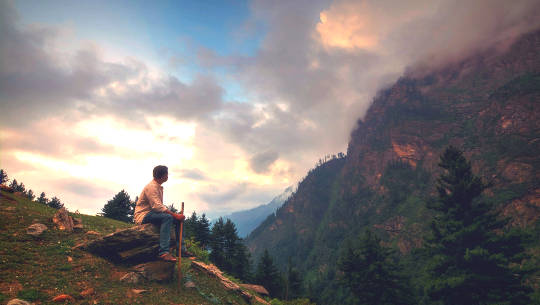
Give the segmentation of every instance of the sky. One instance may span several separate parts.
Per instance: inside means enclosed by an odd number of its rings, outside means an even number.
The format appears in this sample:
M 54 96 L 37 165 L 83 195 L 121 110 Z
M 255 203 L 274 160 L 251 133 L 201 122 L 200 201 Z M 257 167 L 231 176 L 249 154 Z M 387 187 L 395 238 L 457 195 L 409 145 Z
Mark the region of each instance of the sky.
M 322 156 L 346 152 L 350 134 L 358 120 L 362 119 L 377 92 L 411 71 L 433 70 L 459 60 L 476 51 L 507 46 L 520 35 L 540 26 L 540 2 L 529 0 L 488 0 L 466 1 L 427 0 L 395 1 L 310 0 L 280 1 L 259 0 L 185 1 L 0 1 L 0 168 L 38 194 L 44 191 L 49 199 L 55 195 L 72 211 L 95 215 L 117 193 L 124 189 L 134 199 L 151 179 L 154 165 L 169 166 L 169 181 L 164 184 L 164 200 L 167 205 L 185 203 L 186 213 L 205 213 L 211 217 L 266 204 L 290 186 L 296 185 Z

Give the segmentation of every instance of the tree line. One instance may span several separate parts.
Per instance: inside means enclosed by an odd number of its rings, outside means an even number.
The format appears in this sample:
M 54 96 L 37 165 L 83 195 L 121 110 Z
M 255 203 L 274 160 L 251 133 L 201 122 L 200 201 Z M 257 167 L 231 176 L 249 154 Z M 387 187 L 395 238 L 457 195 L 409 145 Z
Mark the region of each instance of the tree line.
M 41 192 L 41 194 L 37 198 L 32 189 L 27 189 L 23 182 L 19 182 L 14 178 L 8 186 L 13 192 L 17 192 L 22 193 L 22 195 L 30 200 L 46 205 L 52 208 L 59 209 L 63 207 L 64 205 L 58 197 L 54 196 L 51 199 L 47 198 L 45 192 Z M 5 185 L 9 182 L 9 178 L 7 173 L 5 169 L 0 169 L 0 184 Z

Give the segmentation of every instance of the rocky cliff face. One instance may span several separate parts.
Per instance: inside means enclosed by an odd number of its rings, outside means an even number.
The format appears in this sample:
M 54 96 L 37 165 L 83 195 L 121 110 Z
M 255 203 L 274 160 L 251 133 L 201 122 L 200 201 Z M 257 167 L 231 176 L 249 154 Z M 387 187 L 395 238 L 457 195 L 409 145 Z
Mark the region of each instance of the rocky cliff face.
M 299 186 L 298 190 L 274 216 L 270 217 L 248 237 L 247 243 L 256 258 L 266 247 L 281 266 L 285 266 L 290 258 L 306 272 L 308 280 L 333 278 L 339 249 L 347 238 L 354 237 L 366 227 L 376 231 L 387 243 L 405 253 L 422 244 L 422 235 L 431 216 L 424 204 L 435 195 L 435 181 L 440 172 L 437 165 L 441 154 L 448 145 L 453 145 L 463 150 L 473 166 L 474 173 L 494 185 L 485 194 L 503 214 L 512 217 L 514 225 L 529 226 L 537 222 L 540 216 L 539 160 L 540 150 L 540 31 L 524 36 L 506 50 L 486 52 L 429 73 L 409 73 L 392 86 L 379 94 L 363 120 L 359 121 L 351 136 L 346 158 L 329 162 L 311 171 Z

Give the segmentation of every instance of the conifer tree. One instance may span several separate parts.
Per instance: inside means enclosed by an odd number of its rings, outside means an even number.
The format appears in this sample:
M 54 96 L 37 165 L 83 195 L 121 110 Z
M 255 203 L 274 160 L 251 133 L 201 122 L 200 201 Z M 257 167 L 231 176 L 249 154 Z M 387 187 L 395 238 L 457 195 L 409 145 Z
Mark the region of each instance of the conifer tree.
M 210 223 L 208 219 L 204 213 L 203 213 L 199 220 L 196 223 L 196 228 L 195 235 L 196 239 L 200 244 L 203 249 L 206 249 L 209 243 L 210 235 Z
M 35 198 L 35 196 L 32 190 L 30 189 L 26 192 L 26 196 L 29 200 L 33 201 Z
M 257 266 L 255 277 L 256 283 L 265 287 L 269 292 L 271 296 L 275 297 L 280 295 L 282 291 L 282 286 L 281 275 L 279 271 L 274 264 L 272 259 L 267 249 L 266 248 Z
M 348 244 L 341 255 L 338 262 L 339 269 L 343 272 L 343 281 L 350 289 L 352 293 L 356 296 L 358 300 L 357 304 L 413 304 L 413 299 L 408 279 L 404 277 L 398 264 L 392 261 L 391 255 L 393 250 L 381 246 L 381 240 L 368 229 L 359 237 L 357 245 Z
M 43 191 L 38 198 L 37 201 L 37 202 L 48 205 L 48 198 L 47 200 L 46 195 Z
M 20 192 L 24 194 L 26 193 L 26 191 L 24 183 L 20 182 L 22 183 L 18 184 L 14 190 L 16 192 Z
M 186 239 L 195 238 L 196 231 L 196 227 L 198 222 L 198 218 L 196 213 L 197 212 L 193 211 L 190 217 L 188 217 L 185 219 L 183 228 L 184 232 L 183 233 Z
M 300 297 L 302 293 L 302 280 L 300 272 L 295 268 L 294 268 L 290 259 L 289 259 L 285 284 L 285 299 L 288 300 L 294 299 Z
M 8 176 L 6 171 L 2 169 L 0 169 L 0 184 L 3 184 L 9 180 Z
M 15 192 L 18 187 L 18 183 L 16 179 L 13 179 L 10 185 L 9 184 L 10 189 L 11 187 Z
M 133 204 L 128 193 L 122 190 L 113 197 L 113 199 L 107 202 L 102 209 L 102 216 L 126 222 L 133 222 Z
M 225 260 L 225 245 L 224 226 L 224 222 L 221 216 L 214 224 L 211 231 L 210 246 L 211 251 L 209 256 L 213 263 L 219 267 L 223 267 Z
M 470 164 L 459 150 L 453 147 L 448 147 L 441 157 L 439 165 L 444 171 L 438 180 L 437 187 L 439 196 L 437 201 L 427 206 L 438 213 L 431 224 L 431 235 L 426 238 L 430 259 L 427 263 L 427 278 L 426 295 L 436 304 L 531 304 L 527 296 L 528 290 L 520 284 L 523 274 L 519 269 L 524 252 L 524 236 L 517 231 L 506 229 L 507 220 L 499 218 L 492 206 L 478 197 L 488 186 L 472 173 Z
M 63 205 L 60 200 L 60 199 L 55 196 L 48 202 L 48 206 L 52 208 L 59 209 L 63 207 Z

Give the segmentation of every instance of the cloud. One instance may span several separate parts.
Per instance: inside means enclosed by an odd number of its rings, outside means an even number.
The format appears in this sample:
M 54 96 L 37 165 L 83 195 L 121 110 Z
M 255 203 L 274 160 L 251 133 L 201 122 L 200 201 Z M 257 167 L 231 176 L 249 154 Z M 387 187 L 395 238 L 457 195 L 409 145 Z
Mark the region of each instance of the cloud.
M 279 156 L 278 152 L 272 151 L 268 151 L 266 152 L 258 153 L 251 158 L 250 161 L 251 168 L 257 173 L 264 173 L 268 171 L 270 166 L 277 160 Z
M 112 200 L 115 193 L 114 191 L 104 187 L 95 184 L 95 182 L 91 180 L 85 180 L 72 177 L 74 178 L 65 178 L 56 180 L 52 182 L 63 190 L 82 197 L 87 197 L 92 198 L 105 196 L 110 195 Z
M 194 169 L 179 169 L 175 171 L 178 171 L 180 176 L 184 178 L 187 178 L 193 180 L 207 180 L 208 178 L 205 174 L 205 173 L 200 170 L 196 168 L 192 168 Z
M 72 123 L 56 118 L 46 119 L 28 123 L 26 127 L 20 128 L 5 127 L 1 138 L 4 151 L 23 151 L 35 154 L 43 155 L 61 159 L 88 154 L 115 154 L 120 152 L 114 146 L 101 143 L 95 138 L 90 137 L 74 132 L 74 127 Z
M 74 50 L 61 43 L 74 39 L 59 28 L 40 25 L 21 25 L 16 12 L 10 4 L 3 1 L 0 5 L 0 57 L 0 100 L 3 110 L 0 116 L 3 125 L 21 126 L 27 122 L 17 119 L 23 114 L 28 121 L 76 110 L 82 115 L 103 114 L 111 114 L 130 119 L 147 115 L 169 115 L 181 120 L 190 120 L 210 115 L 221 108 L 223 89 L 211 75 L 199 75 L 189 84 L 183 83 L 173 76 L 154 71 L 141 61 L 127 57 L 120 61 L 113 62 L 105 60 L 103 55 L 105 51 L 95 44 L 90 43 Z
M 206 192 L 200 194 L 201 199 L 206 202 L 214 206 L 221 206 L 229 204 L 234 200 L 241 196 L 248 188 L 248 183 L 240 183 L 232 186 L 226 187 L 214 185 Z

